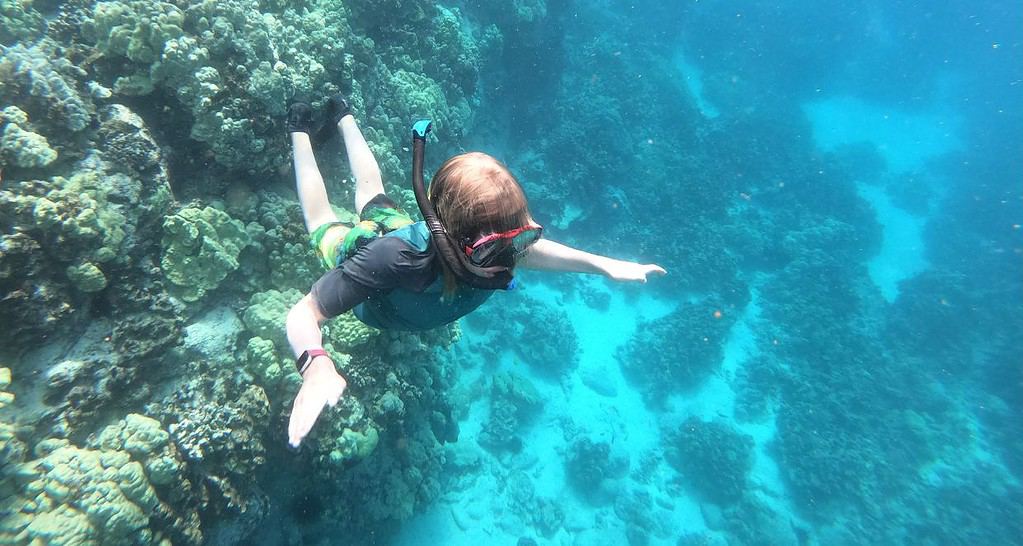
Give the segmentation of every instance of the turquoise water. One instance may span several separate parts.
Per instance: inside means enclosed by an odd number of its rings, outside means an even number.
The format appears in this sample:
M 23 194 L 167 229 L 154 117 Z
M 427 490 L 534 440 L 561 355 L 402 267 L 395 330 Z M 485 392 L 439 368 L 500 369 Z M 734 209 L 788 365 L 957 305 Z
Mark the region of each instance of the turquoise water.
M 19 2 L 0 5 L 0 524 L 0 544 L 620 545 L 1023 544 L 1023 259 L 1023 7 L 1019 3 L 801 2 L 447 2 L 382 0 L 281 2 L 233 0 L 225 2 Z M 426 158 L 428 174 L 454 153 L 481 149 L 503 160 L 522 183 L 546 237 L 602 255 L 662 265 L 669 273 L 639 286 L 588 275 L 519 271 L 519 290 L 499 294 L 456 325 L 418 334 L 369 330 L 347 316 L 327 322 L 323 339 L 350 387 L 297 450 L 287 448 L 287 422 L 299 383 L 284 328 L 287 312 L 322 274 L 305 233 L 284 121 L 289 101 L 308 101 L 317 113 L 335 92 L 347 96 L 380 167 L 387 193 L 411 212 L 409 122 L 426 115 L 436 122 Z M 329 197 L 341 219 L 353 218 L 354 183 L 342 147 L 337 138 L 314 147 Z

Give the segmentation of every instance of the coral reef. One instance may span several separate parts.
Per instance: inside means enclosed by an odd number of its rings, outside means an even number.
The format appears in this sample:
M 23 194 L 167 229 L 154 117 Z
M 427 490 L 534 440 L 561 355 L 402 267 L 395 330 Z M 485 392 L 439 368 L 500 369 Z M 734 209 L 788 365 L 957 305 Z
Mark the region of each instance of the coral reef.
M 725 510 L 724 517 L 724 529 L 731 541 L 743 544 L 756 543 L 762 541 L 770 544 L 795 546 L 806 543 L 806 530 L 793 524 L 785 514 L 779 514 L 753 495 L 746 495 L 739 503 Z
M 95 106 L 86 86 L 87 72 L 59 53 L 57 44 L 48 39 L 43 39 L 27 47 L 21 43 L 4 48 L 0 55 L 0 94 L 6 103 L 14 106 L 26 116 L 27 120 L 32 120 L 35 131 L 46 138 L 50 146 L 70 144 L 74 148 L 73 155 L 81 155 L 84 151 L 76 139 L 89 127 L 95 113 Z M 20 125 L 23 120 L 14 120 Z
M 312 449 L 305 457 L 316 470 L 317 482 L 308 484 L 312 491 L 319 491 L 329 484 L 329 490 L 321 493 L 340 500 L 324 512 L 348 532 L 370 543 L 385 538 L 387 534 L 380 526 L 386 522 L 404 520 L 441 494 L 440 471 L 443 465 L 444 443 L 458 440 L 458 431 L 446 393 L 451 381 L 451 364 L 440 358 L 435 349 L 442 340 L 451 340 L 452 329 L 443 328 L 434 332 L 414 333 L 391 333 L 377 337 L 377 342 L 364 345 L 350 356 L 339 356 L 337 364 L 350 383 L 348 393 L 337 406 L 325 414 L 307 440 Z M 388 347 L 396 344 L 405 349 L 392 356 L 387 356 Z M 361 506 L 358 512 L 341 508 L 347 506 Z
M 51 147 L 45 137 L 26 128 L 28 124 L 28 118 L 27 114 L 15 106 L 9 106 L 0 112 L 0 126 L 2 130 L 0 137 L 0 159 L 3 163 L 22 168 L 45 167 L 57 160 L 58 153 Z
M 505 451 L 518 452 L 524 448 L 520 435 L 521 429 L 530 423 L 542 407 L 543 402 L 535 388 L 528 379 L 509 371 L 503 371 L 494 375 L 491 386 L 491 393 L 490 415 L 482 430 L 478 439 L 480 445 L 497 452 Z
M 544 0 L 462 3 L 407 0 L 47 1 L 0 0 L 0 522 L 0 542 L 16 544 L 245 544 L 280 529 L 280 543 L 317 543 L 336 535 L 361 544 L 386 544 L 400 523 L 442 497 L 442 468 L 464 473 L 493 470 L 504 542 L 805 544 L 902 543 L 909 537 L 936 544 L 1002 544 L 1021 536 L 1023 441 L 1018 433 L 1023 322 L 1019 307 L 1018 112 L 992 81 L 1017 81 L 1019 69 L 986 43 L 984 61 L 940 47 L 962 14 L 939 8 L 917 18 L 901 3 L 837 20 L 819 6 L 744 5 L 742 17 L 713 3 L 656 3 L 625 13 L 613 5 L 587 11 Z M 325 98 L 339 92 L 349 97 L 390 194 L 408 211 L 417 208 L 407 187 L 409 120 L 430 115 L 437 129 L 436 158 L 481 146 L 502 155 L 526 187 L 531 209 L 553 238 L 596 252 L 665 265 L 671 274 L 643 288 L 680 306 L 659 321 L 645 322 L 618 355 L 622 369 L 656 414 L 666 398 L 707 385 L 736 391 L 735 417 L 776 432 L 770 451 L 784 486 L 750 479 L 751 440 L 722 422 L 693 419 L 662 435 L 673 473 L 649 457 L 626 479 L 609 441 L 567 432 L 552 464 L 596 510 L 584 519 L 534 481 L 546 471 L 522 439 L 545 403 L 527 379 L 495 370 L 508 353 L 566 389 L 574 388 L 579 339 L 558 304 L 513 297 L 470 324 L 497 331 L 453 352 L 443 352 L 461 335 L 457 326 L 416 334 L 374 331 L 346 315 L 323 326 L 324 341 L 350 385 L 341 403 L 326 412 L 299 454 L 284 450 L 288 411 L 299 383 L 283 328 L 287 312 L 321 273 L 291 187 L 289 144 L 281 125 L 289 100 L 306 100 L 320 113 Z M 973 80 L 957 126 L 943 125 L 946 138 L 971 144 L 908 172 L 889 172 L 882 146 L 861 143 L 831 151 L 816 147 L 804 105 L 828 93 L 847 93 L 922 110 L 962 80 Z M 901 282 L 897 300 L 884 301 L 868 268 L 887 234 L 857 187 L 883 188 L 894 205 L 921 217 L 927 270 Z M 333 202 L 350 205 L 354 186 L 336 139 L 315 149 Z M 759 317 L 749 322 L 751 357 L 719 372 L 723 346 L 754 293 Z M 669 528 L 679 488 L 693 489 L 710 532 Z M 633 399 L 627 387 L 599 383 L 601 362 L 582 378 L 599 406 Z M 472 447 L 445 448 L 476 408 L 490 411 Z M 870 18 L 915 38 L 911 44 L 876 38 Z M 484 376 L 455 403 L 449 389 L 466 370 Z M 757 33 L 750 21 L 814 29 L 807 33 Z M 575 292 L 593 310 L 609 310 L 604 291 Z M 942 86 L 935 67 L 959 67 L 953 82 Z M 554 289 L 577 290 L 566 276 L 548 281 Z M 680 49 L 701 75 L 675 65 Z M 977 20 L 1000 22 L 979 4 Z M 891 77 L 874 77 L 879 58 Z M 486 394 L 488 409 L 468 403 Z
M 565 512 L 555 500 L 544 496 L 537 493 L 533 482 L 527 474 L 520 470 L 513 470 L 501 476 L 501 481 L 507 512 L 500 522 L 501 526 L 511 533 L 516 534 L 521 534 L 525 525 L 531 526 L 537 535 L 551 539 L 564 527 L 566 516 Z
M 295 6 L 239 0 L 228 2 L 71 2 L 47 7 L 47 20 L 27 1 L 1 7 L 0 96 L 4 108 L 0 126 L 0 227 L 2 310 L 5 354 L 31 353 L 11 366 L 43 381 L 32 399 L 36 430 L 55 437 L 30 463 L 74 457 L 82 463 L 71 478 L 88 485 L 94 461 L 115 460 L 138 486 L 111 490 L 108 501 L 123 505 L 124 520 L 97 521 L 88 509 L 112 511 L 110 506 L 51 502 L 36 528 L 19 521 L 3 529 L 19 533 L 17 541 L 96 542 L 169 542 L 185 544 L 250 536 L 266 513 L 264 464 L 283 455 L 267 448 L 271 436 L 282 445 L 287 406 L 298 387 L 282 325 L 288 310 L 321 272 L 309 245 L 297 201 L 269 186 L 287 172 L 289 148 L 279 126 L 289 99 L 310 97 L 315 106 L 341 90 L 351 99 L 388 181 L 404 180 L 408 158 L 401 152 L 410 116 L 431 115 L 452 150 L 472 124 L 481 53 L 461 10 L 427 3 L 403 5 L 381 22 L 379 2 L 314 1 Z M 453 369 L 433 352 L 457 340 L 457 326 L 419 334 L 380 334 L 346 315 L 324 327 L 324 341 L 350 380 L 351 392 L 309 443 L 310 464 L 338 482 L 322 496 L 333 504 L 367 506 L 365 513 L 325 515 L 365 537 L 385 536 L 386 522 L 405 519 L 438 495 L 443 443 L 457 438 L 458 428 L 445 394 Z M 28 456 L 15 423 L 5 420 L 2 435 L 6 463 L 19 464 Z M 50 476 L 27 469 L 17 487 L 36 489 Z M 39 352 L 32 345 L 42 338 L 60 339 L 63 351 Z M 393 191 L 400 203 L 415 208 L 409 191 Z M 63 525 L 64 533 L 41 527 L 46 521 Z M 388 48 L 373 43 L 386 35 Z
M 0 270 L 0 284 L 6 295 L 3 316 L 19 317 L 1 335 L 10 343 L 59 332 L 87 314 L 90 304 L 103 299 L 111 287 L 129 291 L 146 266 L 156 221 L 169 207 L 171 195 L 166 164 L 144 121 L 123 105 L 96 106 L 85 85 L 86 72 L 57 53 L 59 47 L 47 38 L 27 47 L 20 44 L 5 48 L 0 55 L 0 100 L 15 104 L 4 109 L 5 136 L 36 134 L 15 148 L 4 145 L 2 156 L 5 182 L 0 194 L 0 235 L 6 257 Z M 86 146 L 91 139 L 107 141 L 108 146 L 98 150 Z
M 541 376 L 557 379 L 575 368 L 578 364 L 579 343 L 577 334 L 568 316 L 564 310 L 534 298 L 523 297 L 515 299 L 514 304 L 500 307 L 489 307 L 486 318 L 474 316 L 471 320 L 486 324 L 488 328 L 498 326 L 501 330 L 500 335 L 530 341 L 515 346 L 517 355 Z
M 46 26 L 43 16 L 33 8 L 33 0 L 18 0 L 0 3 L 0 44 L 7 46 L 11 45 L 19 41 L 33 38 L 42 32 Z
M 0 538 L 11 543 L 88 544 L 120 543 L 143 544 L 157 544 L 162 540 L 149 529 L 149 519 L 159 501 L 141 466 L 125 452 L 79 449 L 62 440 L 39 443 L 36 450 L 41 458 L 25 464 L 28 471 L 36 470 L 40 474 L 23 486 L 23 494 L 5 499 L 8 510 L 15 512 L 0 521 Z
M 629 488 L 615 499 L 614 512 L 625 526 L 625 535 L 630 546 L 641 546 L 649 544 L 651 536 L 665 539 L 670 536 L 670 529 L 668 525 L 671 520 L 667 512 L 656 505 L 652 496 L 648 491 L 642 488 Z
M 167 434 L 156 420 L 133 414 L 103 430 L 86 448 L 78 447 L 63 439 L 47 439 L 37 444 L 34 451 L 36 459 L 20 463 L 14 490 L 7 492 L 0 508 L 0 539 L 13 544 L 32 543 L 91 545 L 115 543 L 134 544 L 198 544 L 202 542 L 196 499 L 190 497 L 191 486 L 184 474 L 184 466 Z M 174 502 L 177 508 L 170 506 L 164 499 Z
M 723 355 L 723 345 L 730 329 L 736 319 L 735 313 L 717 301 L 711 300 L 692 303 L 683 303 L 672 313 L 656 320 L 641 323 L 632 338 L 619 350 L 618 357 L 619 363 L 627 378 L 648 395 L 653 402 L 660 402 L 669 394 L 695 388 L 720 365 Z
M 753 464 L 753 439 L 737 431 L 725 423 L 717 421 L 705 422 L 695 417 L 689 417 L 675 432 L 670 434 L 668 460 L 685 478 L 700 495 L 711 502 L 721 504 L 731 504 L 741 499 L 747 487 L 748 476 Z
M 737 374 L 734 387 L 737 394 L 735 411 L 738 419 L 745 422 L 757 422 L 766 419 L 776 408 L 779 403 L 783 387 L 792 380 L 788 371 L 769 354 L 760 354 L 744 362 Z
M 237 513 L 256 508 L 260 502 L 258 485 L 250 479 L 266 463 L 266 449 L 270 404 L 264 391 L 259 387 L 239 380 L 236 374 L 212 370 L 208 362 L 189 362 L 187 375 L 173 394 L 158 402 L 147 405 L 146 412 L 166 423 L 169 436 L 192 471 L 200 473 L 209 498 L 206 509 L 221 512 Z
M 204 208 L 185 208 L 166 218 L 163 225 L 164 233 L 162 242 L 164 249 L 161 265 L 165 277 L 175 286 L 175 291 L 184 301 L 191 302 L 197 301 L 214 289 L 233 271 L 238 267 L 238 254 L 251 241 L 244 225 L 224 212 L 208 206 Z
M 244 249 L 239 257 L 240 268 L 244 273 L 243 281 L 246 292 L 250 293 L 259 291 L 265 288 L 264 278 L 269 275 L 271 285 L 279 290 L 292 289 L 306 291 L 323 272 L 315 254 L 310 252 L 309 239 L 298 203 L 281 195 L 264 190 L 253 193 L 243 185 L 237 184 L 228 189 L 225 200 L 226 212 L 246 223 L 246 229 L 252 237 L 252 243 Z M 339 217 L 345 218 L 344 211 L 339 211 Z
M 101 421 L 104 412 L 109 406 L 142 401 L 150 394 L 148 386 L 140 385 L 139 369 L 111 356 L 94 356 L 61 360 L 48 369 L 45 376 L 45 388 L 42 400 L 50 406 L 47 412 L 57 431 L 68 434 L 87 423 Z
M 597 500 L 600 493 L 604 491 L 604 481 L 620 477 L 628 471 L 628 459 L 612 453 L 611 444 L 603 441 L 595 441 L 585 435 L 569 443 L 565 464 L 567 482 L 586 498 L 590 500 Z
M 204 146 L 222 167 L 266 175 L 286 164 L 287 152 L 273 118 L 283 117 L 287 101 L 293 97 L 314 97 L 318 100 L 344 90 L 359 111 L 366 112 L 386 126 L 384 139 L 394 146 L 405 133 L 407 116 L 430 114 L 447 134 L 458 136 L 471 121 L 468 100 L 475 93 L 480 57 L 457 8 L 403 5 L 380 12 L 374 2 L 341 3 L 334 0 L 323 0 L 267 12 L 258 2 L 240 0 L 220 3 L 99 2 L 83 16 L 83 45 L 94 49 L 99 80 L 116 95 L 150 97 L 162 104 L 186 114 L 174 130 Z M 373 40 L 384 37 L 392 52 L 378 53 Z M 393 148 L 381 154 L 382 164 L 395 164 Z M 380 13 L 387 13 L 387 20 L 378 20 Z M 377 106 L 386 100 L 386 110 Z
M 10 473 L 10 466 L 22 460 L 27 451 L 27 447 L 18 437 L 18 428 L 16 424 L 5 417 L 0 417 L 0 490 L 5 487 L 5 482 Z M 7 390 L 10 386 L 12 379 L 10 368 L 0 368 L 0 411 L 15 401 L 15 395 Z

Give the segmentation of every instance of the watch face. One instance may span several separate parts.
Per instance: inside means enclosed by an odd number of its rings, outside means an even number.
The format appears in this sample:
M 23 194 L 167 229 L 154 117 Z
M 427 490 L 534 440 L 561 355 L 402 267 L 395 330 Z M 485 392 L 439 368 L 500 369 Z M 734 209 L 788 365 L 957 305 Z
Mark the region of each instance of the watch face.
M 308 351 L 304 351 L 296 361 L 296 367 L 301 374 L 306 364 L 310 361 L 310 356 Z

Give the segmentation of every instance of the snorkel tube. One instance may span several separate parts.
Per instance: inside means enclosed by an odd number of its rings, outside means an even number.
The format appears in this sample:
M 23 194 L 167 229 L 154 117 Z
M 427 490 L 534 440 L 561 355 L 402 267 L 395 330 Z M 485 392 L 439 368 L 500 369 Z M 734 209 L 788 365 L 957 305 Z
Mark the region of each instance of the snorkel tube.
M 438 217 L 428 197 L 423 175 L 426 135 L 430 132 L 432 125 L 431 120 L 419 120 L 412 127 L 413 142 L 412 147 L 412 184 L 417 203 L 431 235 L 431 242 L 440 257 L 444 268 L 462 282 L 477 289 L 500 290 L 509 290 L 515 285 L 509 268 L 501 266 L 481 267 L 472 264 L 450 235 Z

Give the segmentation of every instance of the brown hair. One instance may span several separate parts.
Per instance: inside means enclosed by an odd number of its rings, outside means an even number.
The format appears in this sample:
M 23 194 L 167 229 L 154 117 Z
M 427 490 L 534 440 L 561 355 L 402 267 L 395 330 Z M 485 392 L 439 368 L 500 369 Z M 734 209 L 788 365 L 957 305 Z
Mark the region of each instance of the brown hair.
M 471 152 L 454 156 L 446 161 L 435 174 L 429 186 L 430 199 L 440 220 L 457 244 L 461 245 L 465 239 L 473 240 L 488 233 L 507 231 L 523 226 L 532 220 L 525 195 L 518 182 L 505 165 L 490 155 L 479 152 Z M 453 274 L 445 270 L 445 293 L 453 293 L 455 286 Z

